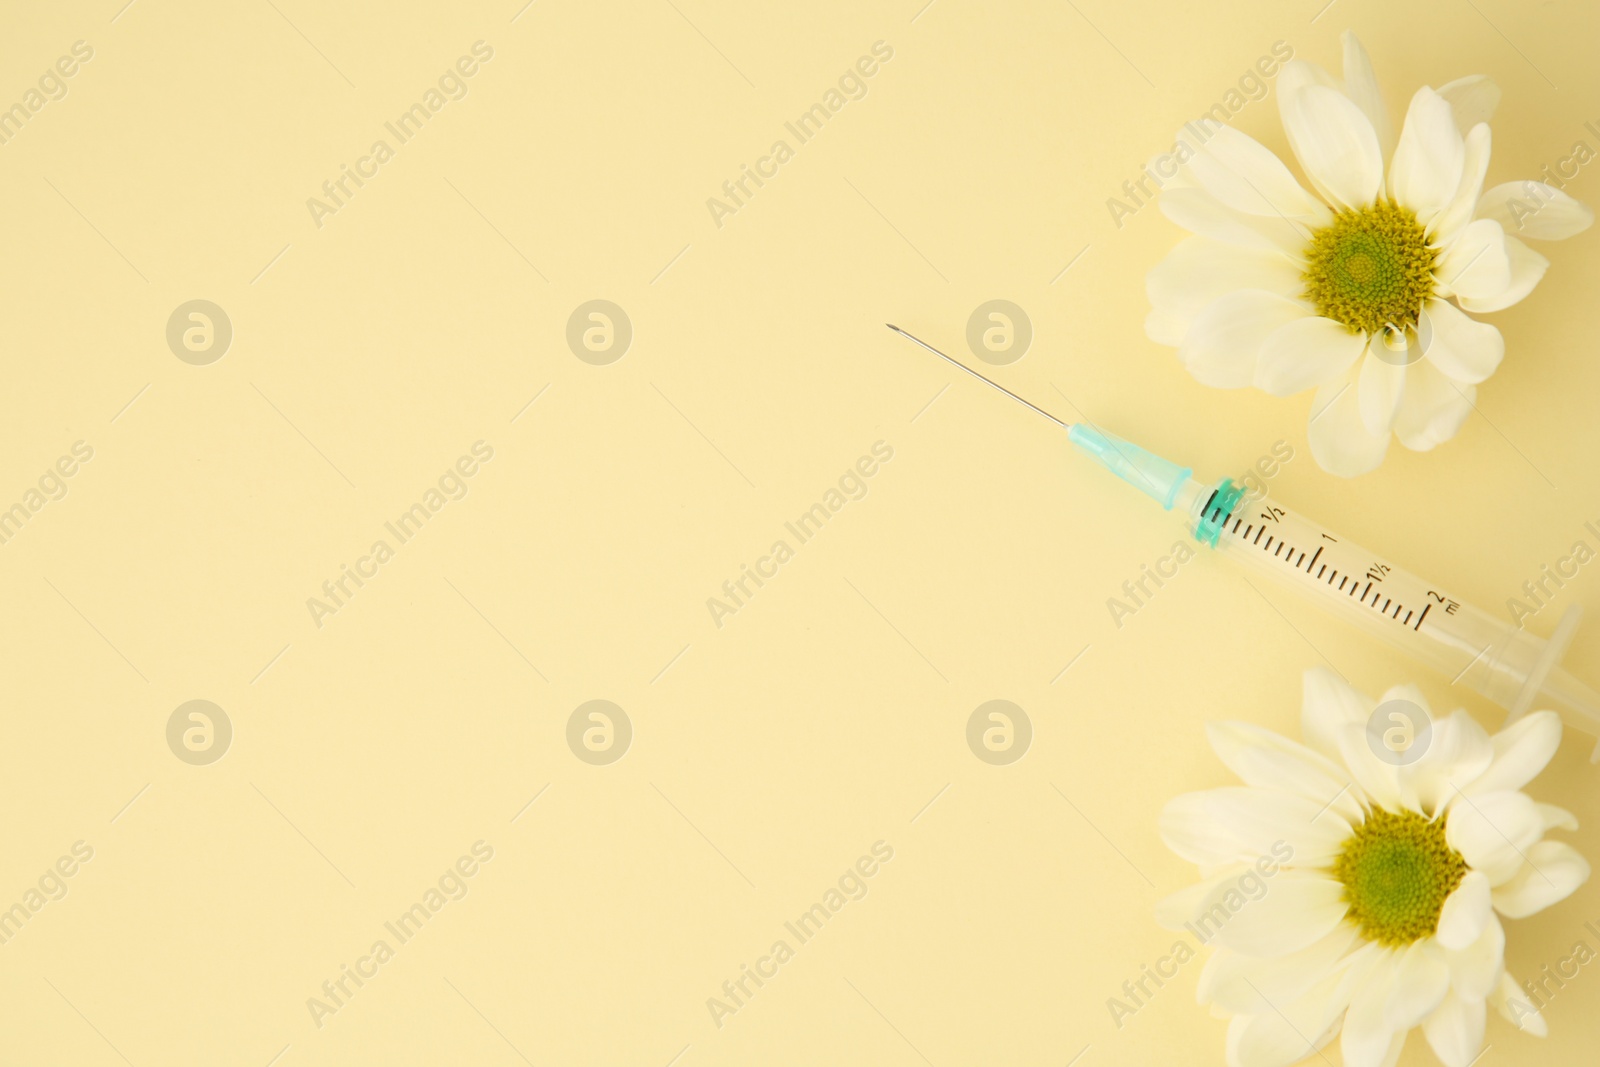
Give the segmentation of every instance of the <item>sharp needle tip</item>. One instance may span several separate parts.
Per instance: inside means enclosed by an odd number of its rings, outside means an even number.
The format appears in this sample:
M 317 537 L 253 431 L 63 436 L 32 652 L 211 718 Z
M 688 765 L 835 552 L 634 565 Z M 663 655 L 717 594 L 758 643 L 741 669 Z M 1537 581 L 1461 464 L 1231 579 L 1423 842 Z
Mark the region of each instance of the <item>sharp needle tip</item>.
M 1067 423 L 994 381 L 988 378 L 917 337 L 891 323 L 884 323 L 892 330 L 911 340 L 916 344 L 938 356 L 957 368 L 974 377 L 1060 426 L 1070 430 L 1071 424 Z

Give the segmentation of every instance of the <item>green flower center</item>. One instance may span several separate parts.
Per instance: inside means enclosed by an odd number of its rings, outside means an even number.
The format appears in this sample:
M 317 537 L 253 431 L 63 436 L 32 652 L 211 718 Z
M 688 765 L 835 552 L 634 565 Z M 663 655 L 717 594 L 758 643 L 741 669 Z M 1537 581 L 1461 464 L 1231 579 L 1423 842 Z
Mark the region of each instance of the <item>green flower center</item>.
M 1343 323 L 1353 332 L 1376 334 L 1391 324 L 1402 329 L 1416 326 L 1422 304 L 1433 293 L 1433 271 L 1438 252 L 1429 245 L 1425 231 L 1411 210 L 1390 200 L 1380 200 L 1368 207 L 1336 214 L 1331 225 L 1313 234 L 1306 252 L 1304 297 L 1313 303 L 1320 315 Z
M 1334 876 L 1343 884 L 1351 921 L 1357 924 L 1364 938 L 1392 947 L 1407 945 L 1435 933 L 1444 901 L 1461 881 L 1468 867 L 1462 857 L 1446 841 L 1444 820 L 1431 820 L 1413 811 L 1394 813 L 1375 807 L 1344 845 L 1334 868 Z

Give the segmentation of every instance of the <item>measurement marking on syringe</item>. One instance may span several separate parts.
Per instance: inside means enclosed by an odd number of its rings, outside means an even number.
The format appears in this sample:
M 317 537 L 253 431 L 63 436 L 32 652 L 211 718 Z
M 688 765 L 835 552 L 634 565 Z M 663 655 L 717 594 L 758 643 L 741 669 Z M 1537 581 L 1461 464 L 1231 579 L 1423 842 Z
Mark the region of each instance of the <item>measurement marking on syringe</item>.
M 1314 550 L 1302 550 L 1286 538 L 1267 521 L 1258 526 L 1230 514 L 1221 520 L 1220 526 L 1240 542 L 1247 543 L 1305 573 L 1354 598 L 1363 606 L 1413 629 L 1419 629 L 1429 607 L 1411 608 L 1393 596 L 1384 594 L 1384 582 L 1370 571 L 1365 576 L 1342 572 L 1338 566 L 1320 561 L 1326 545 L 1318 545 Z M 1379 570 L 1388 570 L 1383 564 L 1375 564 Z M 1211 514 L 1212 521 L 1216 521 L 1218 514 Z
M 1427 603 L 1418 618 L 1417 622 L 1413 628 L 1415 631 L 1419 631 L 1423 619 L 1431 608 L 1431 603 Z

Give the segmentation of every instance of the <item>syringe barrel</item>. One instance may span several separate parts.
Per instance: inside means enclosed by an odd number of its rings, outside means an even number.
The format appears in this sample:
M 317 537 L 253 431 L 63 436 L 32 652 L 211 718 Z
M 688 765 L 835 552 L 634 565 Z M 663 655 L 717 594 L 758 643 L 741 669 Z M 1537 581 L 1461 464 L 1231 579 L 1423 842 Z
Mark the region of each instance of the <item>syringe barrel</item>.
M 1465 602 L 1440 585 L 1419 577 L 1264 496 L 1250 497 L 1227 479 L 1195 494 L 1190 509 L 1190 532 L 1247 570 L 1289 586 L 1427 664 L 1457 684 L 1466 685 L 1516 715 L 1527 709 L 1528 686 L 1543 687 L 1554 658 L 1545 655 L 1550 642 L 1519 627 L 1510 617 L 1497 617 Z M 1574 687 L 1550 684 L 1546 699 L 1538 704 L 1567 712 L 1568 721 L 1590 733 L 1600 733 L 1600 697 L 1563 675 Z

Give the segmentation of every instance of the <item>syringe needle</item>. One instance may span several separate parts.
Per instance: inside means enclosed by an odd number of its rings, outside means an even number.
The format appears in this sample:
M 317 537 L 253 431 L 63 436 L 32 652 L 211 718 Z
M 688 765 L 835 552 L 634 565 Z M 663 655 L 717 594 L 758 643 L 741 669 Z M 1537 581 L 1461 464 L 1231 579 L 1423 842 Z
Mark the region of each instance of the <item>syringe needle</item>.
M 1071 430 L 1071 424 L 1065 422 L 1034 404 L 975 371 L 907 331 L 893 324 L 885 323 L 888 327 L 981 381 L 1029 408 L 1065 429 Z

